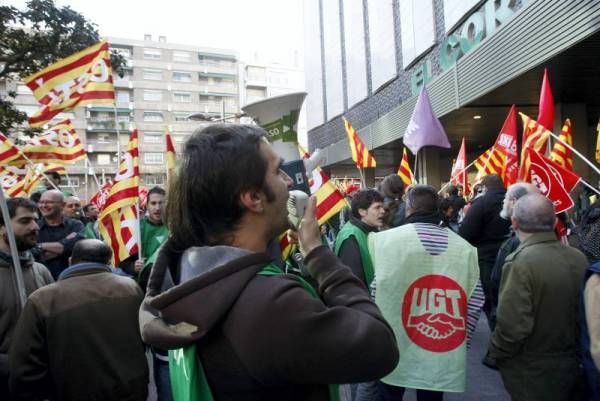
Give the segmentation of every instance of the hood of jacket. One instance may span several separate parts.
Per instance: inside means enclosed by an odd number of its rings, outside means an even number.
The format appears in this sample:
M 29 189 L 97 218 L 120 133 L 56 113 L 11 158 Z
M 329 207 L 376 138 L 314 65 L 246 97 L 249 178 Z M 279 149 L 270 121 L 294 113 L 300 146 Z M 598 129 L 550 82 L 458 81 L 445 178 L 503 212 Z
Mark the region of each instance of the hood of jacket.
M 246 286 L 264 266 L 273 260 L 267 253 L 254 253 L 238 248 L 223 246 L 192 247 L 182 252 L 175 251 L 168 241 L 159 252 L 148 282 L 146 297 L 140 310 L 140 327 L 144 341 L 150 345 L 164 349 L 174 349 L 189 345 L 206 335 L 217 324 L 223 319 Z
M 33 256 L 30 251 L 24 251 L 19 254 L 19 258 L 20 262 L 22 268 L 28 268 L 32 266 L 34 261 Z M 11 254 L 5 253 L 4 251 L 0 251 L 0 268 L 9 268 L 13 266 L 13 262 Z

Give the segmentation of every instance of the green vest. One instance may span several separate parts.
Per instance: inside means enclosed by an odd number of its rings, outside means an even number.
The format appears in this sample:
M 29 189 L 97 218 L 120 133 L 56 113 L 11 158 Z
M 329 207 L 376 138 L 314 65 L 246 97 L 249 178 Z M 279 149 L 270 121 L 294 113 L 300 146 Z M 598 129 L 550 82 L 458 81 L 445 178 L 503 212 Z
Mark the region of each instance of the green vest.
M 336 237 L 335 250 L 336 255 L 339 255 L 343 242 L 350 237 L 354 237 L 358 244 L 361 257 L 361 262 L 366 281 L 367 288 L 369 288 L 374 278 L 374 272 L 372 260 L 368 246 L 367 234 L 357 226 L 348 221 L 341 229 Z
M 187 347 L 169 351 L 169 362 L 170 376 L 173 400 L 176 401 L 214 401 L 207 379 L 197 353 L 196 344 Z M 264 266 L 262 270 L 257 273 L 257 275 L 269 277 L 269 276 L 281 276 L 285 273 L 276 265 L 272 263 Z M 319 298 L 317 291 L 305 280 L 299 276 L 293 276 L 298 279 L 303 287 L 315 298 Z M 339 401 L 339 389 L 337 385 L 329 385 L 330 401 Z
M 479 273 L 476 249 L 450 230 L 431 224 L 416 223 L 402 226 L 379 233 L 372 233 L 369 237 L 369 246 L 376 274 L 376 289 L 375 302 L 394 331 L 401 357 L 397 367 L 387 376 L 380 380 L 386 384 L 401 387 L 448 392 L 464 392 L 466 387 L 466 364 L 467 304 L 479 278 Z

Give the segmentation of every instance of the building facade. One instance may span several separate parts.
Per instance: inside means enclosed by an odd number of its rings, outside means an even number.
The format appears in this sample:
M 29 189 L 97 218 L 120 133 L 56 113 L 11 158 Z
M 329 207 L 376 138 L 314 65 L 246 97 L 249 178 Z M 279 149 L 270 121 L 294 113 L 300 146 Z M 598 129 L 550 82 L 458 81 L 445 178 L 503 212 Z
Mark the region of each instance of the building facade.
M 141 186 L 165 185 L 165 131 L 170 130 L 176 149 L 180 151 L 183 143 L 194 130 L 209 123 L 189 120 L 191 114 L 202 113 L 209 117 L 222 118 L 233 116 L 240 111 L 239 58 L 237 52 L 231 50 L 173 44 L 161 36 L 153 41 L 151 35 L 145 35 L 144 40 L 108 38 L 111 49 L 123 55 L 127 62 L 124 77 L 114 76 L 116 108 L 101 106 L 79 107 L 72 111 L 58 115 L 52 122 L 70 118 L 88 153 L 89 165 L 83 162 L 67 166 L 69 177 L 63 184 L 86 200 L 97 190 L 97 183 L 112 178 L 117 170 L 118 162 L 117 151 L 126 149 L 129 134 L 134 127 L 138 129 L 139 138 Z M 33 115 L 40 107 L 27 87 L 20 82 L 4 82 L 4 89 L 17 91 L 16 106 L 21 110 Z
M 291 66 L 273 63 L 264 64 L 258 63 L 246 63 L 242 62 L 240 65 L 240 103 L 242 106 L 268 98 L 296 92 L 301 92 L 305 90 L 304 73 L 303 69 L 297 66 Z M 306 118 L 305 107 L 303 107 L 300 113 L 297 130 L 300 142 L 306 147 Z M 241 123 L 250 123 L 252 120 L 246 116 L 241 119 Z
M 467 140 L 468 159 L 472 160 L 492 145 L 512 104 L 521 112 L 536 118 L 538 111 L 538 102 L 544 68 L 548 68 L 555 101 L 556 117 L 554 131 L 558 132 L 565 118 L 570 117 L 573 124 L 575 147 L 588 156 L 593 155 L 595 129 L 600 113 L 600 101 L 593 93 L 599 88 L 600 2 L 592 0 L 558 2 L 546 0 L 307 0 L 304 4 L 305 32 L 305 70 L 307 93 L 307 122 L 309 147 L 325 149 L 327 169 L 337 176 L 358 175 L 351 161 L 342 116 L 350 120 L 377 160 L 377 169 L 366 169 L 370 180 L 396 171 L 402 155 L 402 137 L 408 124 L 421 86 L 426 85 L 435 111 L 448 133 L 452 149 L 427 148 L 419 153 L 417 171 L 420 181 L 437 185 L 449 179 L 452 160 L 456 155 L 462 138 Z M 588 178 L 593 174 L 588 166 L 576 159 L 574 168 Z

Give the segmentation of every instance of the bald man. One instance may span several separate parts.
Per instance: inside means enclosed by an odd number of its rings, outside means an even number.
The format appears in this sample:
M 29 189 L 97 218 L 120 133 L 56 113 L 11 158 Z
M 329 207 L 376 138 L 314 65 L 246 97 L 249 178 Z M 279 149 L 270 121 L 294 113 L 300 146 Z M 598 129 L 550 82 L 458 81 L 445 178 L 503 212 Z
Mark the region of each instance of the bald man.
M 50 271 L 55 280 L 59 275 L 68 265 L 68 261 L 75 243 L 83 239 L 83 233 L 84 227 L 81 221 L 63 216 L 64 201 L 64 197 L 61 191 L 55 190 L 50 190 L 42 193 L 38 206 L 42 216 L 38 222 L 39 230 L 38 244 L 34 252 L 37 260 L 45 265 Z
M 521 242 L 517 250 L 506 258 L 500 292 L 496 326 L 491 338 L 489 356 L 495 360 L 500 370 L 505 387 L 514 401 L 567 401 L 573 389 L 578 368 L 578 305 L 587 259 L 581 252 L 558 241 L 554 232 L 555 215 L 551 201 L 539 194 L 527 194 L 518 199 L 514 204 L 511 220 L 512 227 Z
M 489 324 L 492 331 L 494 330 L 496 322 L 496 312 L 498 304 L 498 296 L 500 284 L 502 276 L 502 270 L 506 257 L 517 249 L 520 243 L 519 239 L 515 232 L 511 230 L 511 235 L 501 246 L 499 250 L 491 273 L 490 282 L 490 288 L 491 310 L 489 320 Z M 514 205 L 519 198 L 528 194 L 540 194 L 539 189 L 533 184 L 523 182 L 519 182 L 512 185 L 507 189 L 499 216 L 509 221 L 511 220 Z
M 115 275 L 108 264 L 112 254 L 111 249 L 101 241 L 93 239 L 78 241 L 74 246 L 71 258 L 72 265 L 61 273 L 57 282 L 34 292 L 30 297 L 15 329 L 15 337 L 9 354 L 10 388 L 16 400 L 35 400 L 46 399 L 68 401 L 74 400 L 145 401 L 147 397 L 148 369 L 138 325 L 138 310 L 144 294 L 133 279 Z

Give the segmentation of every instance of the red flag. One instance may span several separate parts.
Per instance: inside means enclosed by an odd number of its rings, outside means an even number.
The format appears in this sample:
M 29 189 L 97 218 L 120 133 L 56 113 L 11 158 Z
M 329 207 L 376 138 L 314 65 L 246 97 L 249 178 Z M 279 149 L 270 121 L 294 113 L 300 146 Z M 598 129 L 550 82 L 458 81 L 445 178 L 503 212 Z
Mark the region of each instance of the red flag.
M 537 121 L 550 131 L 553 131 L 554 123 L 554 101 L 549 81 L 547 68 L 545 68 L 540 96 L 539 105 L 539 112 L 538 116 Z
M 574 206 L 574 202 L 567 191 L 559 180 L 555 175 L 552 168 L 548 165 L 542 156 L 538 153 L 527 147 L 526 151 L 530 161 L 528 167 L 525 178 L 526 181 L 532 183 L 537 186 L 541 193 L 553 202 L 556 214 L 560 213 Z
M 517 122 L 515 105 L 513 104 L 506 118 L 495 143 L 495 147 L 503 150 L 503 153 L 507 156 L 504 160 L 503 179 L 506 188 L 511 185 L 517 182 L 518 174 L 517 132 Z
M 567 192 L 571 192 L 581 179 L 581 177 L 570 170 L 562 166 L 558 163 L 550 159 L 540 155 L 546 163 L 557 179 L 563 187 Z
M 468 197 L 469 193 L 469 189 L 467 176 L 466 169 L 467 162 L 466 157 L 466 151 L 465 140 L 463 136 L 461 147 L 451 172 L 451 183 L 457 185 L 461 185 L 463 188 L 463 195 Z

